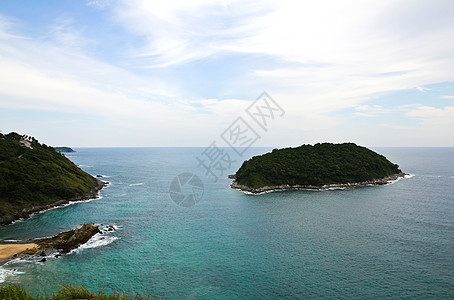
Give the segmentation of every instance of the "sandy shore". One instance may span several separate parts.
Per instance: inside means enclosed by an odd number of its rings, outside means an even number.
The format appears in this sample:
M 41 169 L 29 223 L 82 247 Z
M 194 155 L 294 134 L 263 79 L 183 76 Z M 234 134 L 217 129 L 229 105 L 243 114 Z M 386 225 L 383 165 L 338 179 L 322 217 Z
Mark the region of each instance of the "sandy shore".
M 37 244 L 32 243 L 20 244 L 15 243 L 11 244 L 0 244 L 0 259 L 3 259 L 8 258 L 12 256 L 25 250 L 30 249 L 37 247 Z

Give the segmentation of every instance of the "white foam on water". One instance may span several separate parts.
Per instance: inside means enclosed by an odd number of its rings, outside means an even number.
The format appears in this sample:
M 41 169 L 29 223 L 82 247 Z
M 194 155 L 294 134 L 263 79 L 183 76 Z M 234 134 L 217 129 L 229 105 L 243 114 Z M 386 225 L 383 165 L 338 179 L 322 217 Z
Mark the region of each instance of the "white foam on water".
M 344 190 L 348 187 L 329 187 L 331 188 L 321 189 L 324 190 Z
M 386 183 L 389 184 L 393 184 L 403 179 L 406 179 L 411 178 L 415 176 L 414 174 L 406 174 L 402 177 L 398 177 L 398 178 L 394 180 L 390 180 Z
M 106 236 L 102 234 L 98 233 L 91 238 L 86 243 L 71 251 L 69 254 L 74 253 L 72 252 L 76 253 L 83 249 L 88 249 L 100 247 L 108 245 L 115 241 L 119 239 L 119 237 L 113 236 Z
M 235 189 L 247 195 L 261 195 L 269 193 L 278 192 L 293 191 L 297 190 L 302 191 L 306 191 L 319 192 L 337 190 L 345 190 L 349 187 L 329 187 L 327 188 L 318 188 L 320 189 L 312 188 L 298 188 L 278 189 L 274 189 L 268 190 L 261 192 L 256 193 L 242 190 L 240 189 Z
M 77 253 L 81 250 L 83 249 L 87 249 L 101 247 L 108 245 L 121 238 L 118 237 L 109 235 L 113 232 L 118 231 L 118 229 L 122 228 L 122 226 L 118 225 L 106 225 L 100 228 L 101 233 L 98 233 L 93 236 L 85 243 L 81 245 L 77 248 L 72 250 L 67 254 Z
M 41 260 L 45 259 L 45 261 L 56 258 L 56 255 L 60 255 L 61 254 L 57 251 L 53 251 L 46 254 L 48 255 L 42 256 L 32 255 L 20 258 L 15 258 L 4 263 L 4 266 L 14 265 L 21 264 L 38 264 L 42 265 L 45 263 Z
M 46 255 L 31 255 L 22 257 L 14 258 L 5 262 L 0 268 L 0 283 L 4 282 L 8 276 L 13 276 L 19 274 L 24 274 L 24 272 L 17 271 L 16 269 L 7 269 L 2 266 L 12 266 L 20 264 L 35 264 L 44 265 L 45 262 L 52 259 L 55 259 L 62 255 L 59 251 L 54 251 L 46 250 Z M 98 233 L 93 236 L 85 243 L 74 249 L 67 254 L 77 253 L 83 249 L 86 249 L 102 247 L 108 245 L 121 238 L 116 236 L 112 236 L 111 233 L 116 232 L 123 227 L 120 225 L 106 225 L 100 228 L 101 233 Z
M 67 203 L 59 205 L 54 206 L 37 212 L 32 213 L 30 216 L 30 218 L 36 215 L 38 215 L 46 212 L 52 210 L 57 209 L 64 208 L 71 205 L 81 203 L 92 202 L 90 201 L 98 200 L 103 198 L 103 196 L 99 195 L 95 198 L 93 198 L 85 200 L 70 201 Z M 23 220 L 24 219 L 20 219 L 15 221 L 12 223 L 18 222 Z
M 319 192 L 322 191 L 343 190 L 345 190 L 349 188 L 349 186 L 344 186 L 340 187 L 331 187 L 314 189 L 308 188 L 292 188 L 284 189 L 286 188 L 280 189 L 273 189 L 257 193 L 246 191 L 236 188 L 235 189 L 245 194 L 250 195 L 260 195 L 268 193 L 277 192 L 296 190 L 311 191 Z M 398 177 L 397 179 L 387 181 L 386 184 L 393 184 L 400 180 L 405 179 L 411 178 L 415 176 L 415 174 L 406 174 L 402 177 Z M 364 186 L 375 186 L 375 184 L 364 184 L 366 185 L 361 185 Z M 454 176 L 451 176 L 451 178 L 454 178 Z M 442 177 L 440 176 L 435 176 L 438 177 Z M 353 186 L 351 187 L 355 187 L 357 186 Z
M 15 270 L 6 269 L 2 267 L 0 267 L 0 283 L 3 283 L 9 275 L 10 276 L 14 276 L 20 274 L 24 274 L 24 272 L 22 272 Z
M 110 244 L 119 239 L 119 237 L 114 236 L 110 236 L 99 233 L 97 233 L 89 239 L 86 243 L 81 245 L 77 248 L 70 251 L 68 254 L 77 253 L 83 249 L 88 249 L 102 247 Z
M 132 184 L 129 184 L 129 186 L 140 186 L 144 184 L 145 183 L 136 183 Z
M 17 223 L 23 222 L 24 220 L 24 218 L 19 218 L 19 219 L 12 221 L 10 225 Z

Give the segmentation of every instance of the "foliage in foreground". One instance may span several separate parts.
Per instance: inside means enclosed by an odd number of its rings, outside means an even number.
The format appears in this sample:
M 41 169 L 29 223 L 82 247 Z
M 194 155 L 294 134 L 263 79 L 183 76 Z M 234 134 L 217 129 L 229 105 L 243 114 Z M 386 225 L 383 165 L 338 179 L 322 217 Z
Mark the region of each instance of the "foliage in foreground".
M 352 143 L 333 144 L 329 143 L 321 143 L 313 145 L 304 145 L 293 148 L 275 149 L 269 153 L 254 157 L 244 162 L 236 174 L 236 183 L 255 188 L 266 186 L 291 185 L 312 185 L 317 186 L 326 184 L 347 183 L 355 183 L 384 178 L 388 176 L 400 173 L 398 165 L 392 163 L 385 157 L 371 150 Z
M 116 293 L 108 295 L 102 291 L 96 292 L 91 292 L 83 286 L 75 285 L 65 285 L 59 290 L 49 297 L 43 297 L 39 296 L 33 297 L 27 294 L 20 286 L 16 285 L 6 285 L 4 286 L 0 286 L 0 300 L 6 299 L 11 300 L 71 300 L 76 299 L 99 300 L 136 300 L 155 299 L 149 296 L 145 297 L 137 296 L 131 296 L 124 293 Z

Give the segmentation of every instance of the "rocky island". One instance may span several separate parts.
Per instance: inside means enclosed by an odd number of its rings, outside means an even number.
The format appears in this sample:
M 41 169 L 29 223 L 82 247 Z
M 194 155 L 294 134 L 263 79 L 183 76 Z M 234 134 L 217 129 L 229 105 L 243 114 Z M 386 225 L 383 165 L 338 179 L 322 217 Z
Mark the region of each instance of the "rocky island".
M 69 147 L 54 147 L 55 151 L 56 151 L 60 153 L 69 153 L 76 152 L 76 151 Z
M 235 180 L 230 187 L 253 193 L 261 193 L 276 190 L 303 189 L 320 189 L 350 187 L 369 185 L 381 185 L 405 175 L 399 168 L 399 166 L 391 162 L 384 156 L 364 147 L 351 143 L 334 144 L 330 143 L 320 143 L 313 145 L 304 145 L 293 148 L 275 149 L 271 152 L 263 155 L 255 156 L 244 162 L 236 174 L 229 177 Z
M 15 220 L 28 217 L 33 213 L 66 204 L 70 201 L 86 200 L 96 198 L 99 192 L 107 183 L 95 178 L 82 170 L 71 161 L 52 147 L 40 143 L 33 137 L 22 135 L 13 132 L 8 134 L 0 134 L 0 224 L 8 224 Z

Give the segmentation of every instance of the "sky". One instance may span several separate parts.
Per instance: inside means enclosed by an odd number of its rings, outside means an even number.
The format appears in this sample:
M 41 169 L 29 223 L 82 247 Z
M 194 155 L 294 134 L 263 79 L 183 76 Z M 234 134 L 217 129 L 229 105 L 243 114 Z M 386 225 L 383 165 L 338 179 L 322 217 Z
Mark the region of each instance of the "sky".
M 14 1 L 0 0 L 0 130 L 4 133 L 13 131 L 33 136 L 48 145 L 82 147 L 141 147 L 208 146 L 214 139 L 223 147 L 222 135 L 240 116 L 260 137 L 253 146 L 282 147 L 321 142 L 352 142 L 367 146 L 433 146 L 454 147 L 454 0 L 382 0 L 259 1 L 169 0 L 164 1 L 114 0 L 82 0 Z M 248 108 L 259 104 L 263 91 L 283 110 L 269 118 L 265 129 L 248 113 Z

